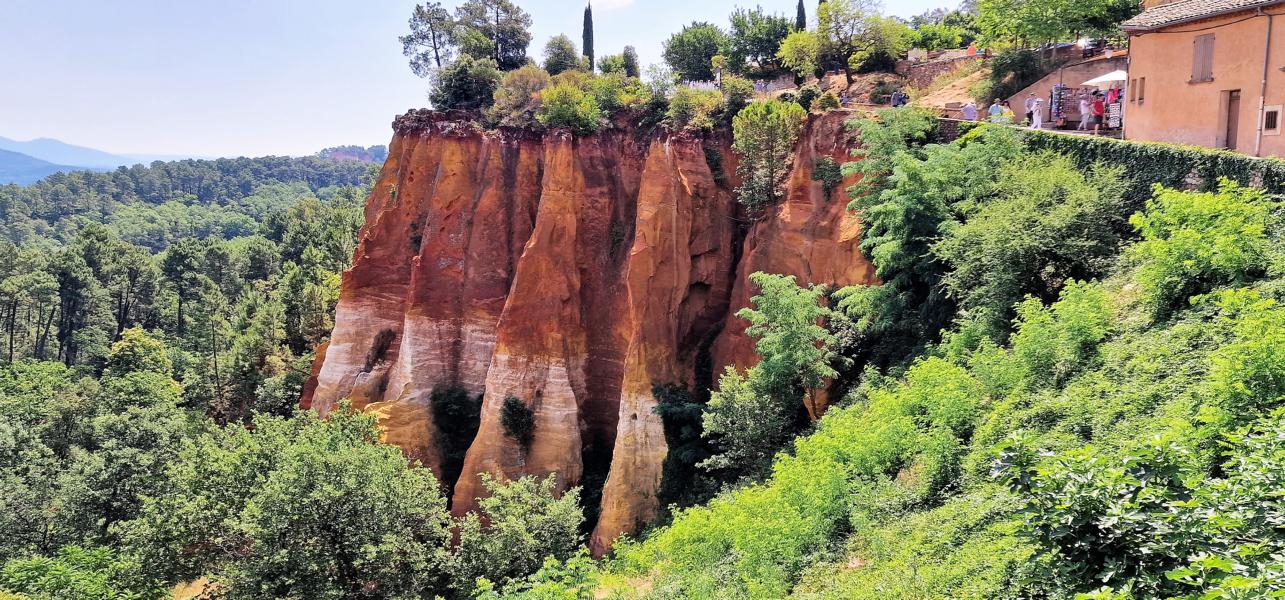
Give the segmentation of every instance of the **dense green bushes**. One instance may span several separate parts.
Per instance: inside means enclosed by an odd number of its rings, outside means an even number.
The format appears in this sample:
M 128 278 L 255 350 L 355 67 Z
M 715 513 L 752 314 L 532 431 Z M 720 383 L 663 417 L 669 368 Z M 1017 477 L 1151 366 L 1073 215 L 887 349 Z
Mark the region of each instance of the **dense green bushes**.
M 1227 184 L 1214 193 L 1160 189 L 1133 222 L 1142 239 L 1121 245 L 1123 183 L 1117 170 L 1079 170 L 1063 158 L 1027 151 L 1010 134 L 981 133 L 951 147 L 895 144 L 897 122 L 867 131 L 886 140 L 882 181 L 866 182 L 890 203 L 902 193 L 935 218 L 916 249 L 899 243 L 872 255 L 892 275 L 942 259 L 939 281 L 959 292 L 1001 284 L 1010 273 L 1040 273 L 1035 279 L 1018 277 L 1010 291 L 966 302 L 990 310 L 1008 301 L 1013 326 L 982 311 L 946 312 L 952 322 L 942 339 L 892 377 L 870 375 L 787 453 L 778 454 L 767 480 L 726 492 L 705 506 L 682 510 L 671 524 L 620 548 L 598 580 L 601 590 L 630 597 L 831 598 L 944 597 L 1267 597 L 1281 586 L 1280 478 L 1285 398 L 1285 311 L 1279 303 L 1281 251 L 1278 243 L 1280 200 Z M 864 214 L 872 231 L 898 232 L 909 202 L 899 212 L 876 203 Z M 877 322 L 889 306 L 866 302 L 857 314 L 840 302 L 841 311 Z M 739 395 L 750 380 L 725 380 L 719 394 Z M 1021 238 L 1029 231 L 1049 238 L 1025 251 Z M 989 161 L 1014 164 L 1015 173 L 981 168 Z M 961 251 L 939 254 L 939 244 L 958 244 Z M 1102 283 L 1080 281 L 1077 268 Z M 904 127 L 912 140 L 923 128 Z M 915 319 L 909 310 L 890 321 Z M 1066 259 L 1087 261 L 1072 269 Z
M 1098 162 L 1110 165 L 1128 165 L 1129 199 L 1131 211 L 1141 209 L 1144 202 L 1151 197 L 1152 186 L 1157 184 L 1176 189 L 1196 188 L 1211 191 L 1218 187 L 1220 179 L 1226 178 L 1240 184 L 1271 190 L 1285 189 L 1285 162 L 1275 158 L 1257 158 L 1229 151 L 1162 143 L 1114 140 L 1100 137 L 1070 136 L 1044 132 L 1025 132 L 1024 142 L 1033 150 L 1045 150 L 1071 158 L 1084 169 Z

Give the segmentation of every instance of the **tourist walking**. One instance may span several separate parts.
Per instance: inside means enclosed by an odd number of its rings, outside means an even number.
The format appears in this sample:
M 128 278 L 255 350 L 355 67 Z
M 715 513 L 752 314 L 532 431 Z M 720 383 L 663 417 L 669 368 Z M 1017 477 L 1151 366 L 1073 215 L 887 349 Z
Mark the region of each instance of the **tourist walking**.
M 1024 107 L 1025 109 L 1025 119 L 1026 123 L 1031 123 L 1033 120 L 1033 115 L 1037 98 L 1033 92 L 1028 95 L 1025 101 Z
M 1030 119 L 1030 126 L 1034 129 L 1041 129 L 1043 125 L 1043 99 L 1037 97 L 1031 106 Z
M 970 101 L 963 106 L 962 111 L 964 120 L 969 121 L 976 121 L 978 114 L 977 104 L 973 101 Z
M 1002 122 L 1001 121 L 1004 109 L 999 99 L 995 99 L 988 110 L 991 122 L 996 123 Z
M 1077 131 L 1089 131 L 1092 119 L 1091 108 L 1091 101 L 1089 95 L 1081 95 L 1079 101 L 1079 111 L 1080 119 L 1077 127 Z

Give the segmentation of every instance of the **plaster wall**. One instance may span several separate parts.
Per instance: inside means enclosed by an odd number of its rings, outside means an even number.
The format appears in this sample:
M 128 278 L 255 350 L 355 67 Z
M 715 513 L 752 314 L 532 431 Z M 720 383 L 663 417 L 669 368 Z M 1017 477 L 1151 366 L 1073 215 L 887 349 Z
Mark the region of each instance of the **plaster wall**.
M 1285 9 L 1274 7 L 1261 15 L 1251 11 L 1175 26 L 1164 30 L 1132 34 L 1130 38 L 1130 82 L 1146 79 L 1142 100 L 1127 96 L 1125 106 L 1125 135 L 1127 139 L 1187 144 L 1215 148 L 1228 147 L 1228 92 L 1239 89 L 1240 95 L 1234 150 L 1254 154 L 1259 120 L 1264 60 L 1269 24 L 1272 30 L 1271 52 L 1267 59 L 1267 86 L 1263 104 L 1267 106 L 1285 104 Z M 1214 34 L 1212 81 L 1191 81 L 1195 38 L 1207 34 Z M 1263 135 L 1260 155 L 1285 155 L 1285 140 L 1279 135 Z

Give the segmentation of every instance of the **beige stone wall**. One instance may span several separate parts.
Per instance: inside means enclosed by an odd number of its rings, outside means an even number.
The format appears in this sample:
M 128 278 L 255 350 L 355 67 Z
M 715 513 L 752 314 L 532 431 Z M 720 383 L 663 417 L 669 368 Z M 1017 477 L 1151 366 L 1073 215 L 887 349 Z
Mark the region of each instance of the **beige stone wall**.
M 1225 146 L 1227 126 L 1226 95 L 1229 90 L 1241 90 L 1235 150 L 1253 155 L 1259 119 L 1260 96 L 1269 18 L 1248 11 L 1238 14 L 1176 26 L 1164 31 L 1131 35 L 1130 44 L 1130 81 L 1146 78 L 1143 100 L 1125 102 L 1125 133 L 1127 139 L 1181 143 L 1215 148 Z M 1267 69 L 1267 88 L 1263 104 L 1268 106 L 1285 104 L 1285 19 L 1285 9 L 1274 7 L 1269 11 L 1277 15 L 1272 20 L 1272 46 Z M 1194 40 L 1198 35 L 1215 34 L 1213 57 L 1213 81 L 1191 82 Z M 1260 154 L 1285 156 L 1285 142 L 1280 135 L 1264 135 Z

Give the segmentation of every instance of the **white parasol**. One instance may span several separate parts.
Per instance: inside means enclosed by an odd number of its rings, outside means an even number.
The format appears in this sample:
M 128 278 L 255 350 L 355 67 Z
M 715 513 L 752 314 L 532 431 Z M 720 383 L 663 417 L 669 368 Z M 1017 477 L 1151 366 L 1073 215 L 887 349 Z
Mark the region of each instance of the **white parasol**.
M 1087 86 L 1107 87 L 1114 82 L 1126 81 L 1128 78 L 1128 73 L 1124 70 L 1117 70 L 1084 82 L 1080 85 Z

